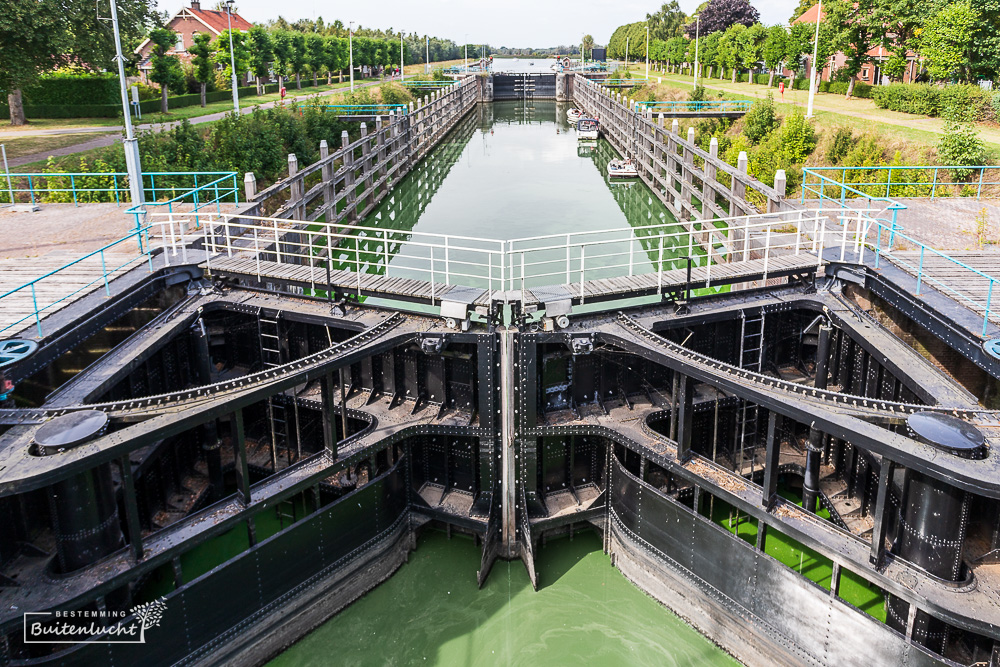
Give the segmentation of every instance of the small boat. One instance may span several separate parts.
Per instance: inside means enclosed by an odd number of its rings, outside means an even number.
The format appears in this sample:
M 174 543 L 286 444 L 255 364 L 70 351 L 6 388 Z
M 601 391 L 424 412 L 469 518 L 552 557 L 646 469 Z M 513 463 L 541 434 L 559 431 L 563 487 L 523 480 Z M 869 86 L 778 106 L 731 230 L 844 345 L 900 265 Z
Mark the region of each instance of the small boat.
M 597 119 L 581 117 L 577 123 L 577 138 L 580 140 L 595 140 L 598 138 L 599 126 L 599 122 Z
M 567 120 L 570 122 L 575 123 L 582 117 L 582 110 L 575 108 L 569 108 L 566 113 Z
M 638 172 L 635 164 L 631 158 L 624 160 L 614 159 L 609 162 L 607 167 L 609 177 L 622 178 L 634 178 L 638 176 Z

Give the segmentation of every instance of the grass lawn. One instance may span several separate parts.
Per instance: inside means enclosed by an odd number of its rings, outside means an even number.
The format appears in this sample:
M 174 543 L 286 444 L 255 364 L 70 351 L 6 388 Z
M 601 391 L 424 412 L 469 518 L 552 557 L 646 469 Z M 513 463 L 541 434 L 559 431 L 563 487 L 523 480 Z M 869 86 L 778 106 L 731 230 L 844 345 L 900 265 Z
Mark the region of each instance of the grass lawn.
M 62 148 L 85 142 L 95 138 L 103 136 L 103 133 L 82 133 L 78 134 L 45 135 L 5 139 L 0 135 L 0 143 L 5 144 L 7 156 L 10 159 Z
M 943 119 L 879 109 L 871 99 L 853 98 L 849 100 L 839 94 L 817 93 L 815 99 L 815 119 L 818 127 L 823 128 L 847 126 L 864 131 L 888 133 L 905 141 L 911 141 L 936 147 L 945 123 Z M 769 92 L 773 94 L 777 106 L 782 113 L 789 113 L 796 108 L 806 108 L 809 91 L 786 90 L 783 100 L 777 89 L 750 83 L 732 83 L 728 80 L 703 79 L 699 81 L 710 90 L 721 91 L 727 99 L 749 99 L 765 97 Z M 662 80 L 663 85 L 683 90 L 692 90 L 693 84 L 692 77 L 669 74 L 650 73 L 651 81 Z M 1000 128 L 980 122 L 978 126 L 982 138 L 993 151 L 1000 152 Z M 644 65 L 630 68 L 631 72 L 644 73 Z

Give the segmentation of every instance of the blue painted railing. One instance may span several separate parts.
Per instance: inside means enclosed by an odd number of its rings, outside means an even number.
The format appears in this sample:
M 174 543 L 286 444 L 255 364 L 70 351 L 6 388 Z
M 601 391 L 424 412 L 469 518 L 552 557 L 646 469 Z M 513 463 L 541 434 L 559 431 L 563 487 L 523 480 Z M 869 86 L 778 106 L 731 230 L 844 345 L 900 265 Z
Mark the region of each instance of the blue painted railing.
M 213 207 L 216 213 L 221 213 L 221 203 L 239 204 L 239 184 L 237 172 L 217 172 L 212 175 L 222 175 L 212 181 L 202 184 L 164 201 L 149 201 L 144 204 L 127 209 L 126 214 L 135 216 L 135 230 L 142 228 L 147 213 L 158 212 L 172 213 L 176 212 L 195 213 L 196 226 L 201 224 L 196 212 L 208 207 Z
M 0 203 L 10 203 L 12 190 L 15 202 L 25 203 L 55 202 L 80 204 L 98 202 L 128 204 L 131 199 L 127 172 L 59 172 L 55 173 L 20 173 L 0 174 Z M 146 172 L 142 176 L 145 199 L 155 200 L 165 196 L 176 197 L 178 192 L 185 193 L 201 188 L 204 183 L 230 175 L 235 176 L 235 172 Z M 177 184 L 178 179 L 185 182 L 181 185 Z
M 988 274 L 971 266 L 904 233 L 898 219 L 900 212 L 908 207 L 894 198 L 929 198 L 958 196 L 978 199 L 995 191 L 1000 184 L 1000 166 L 929 166 L 827 167 L 803 168 L 802 203 L 809 199 L 835 203 L 842 209 L 856 211 L 877 226 L 874 246 L 875 268 L 879 268 L 881 257 L 885 256 L 916 276 L 915 295 L 920 295 L 924 284 L 930 283 L 941 292 L 952 296 L 957 301 L 983 311 L 982 337 L 987 335 L 990 316 L 996 313 L 993 300 L 1000 286 L 1000 271 L 995 275 Z M 986 290 L 985 300 L 981 301 L 969 293 L 938 279 L 925 269 L 925 258 L 930 255 L 944 259 L 954 268 L 968 273 L 976 280 L 982 280 Z M 916 264 L 892 249 L 901 241 L 913 247 L 920 253 Z M 968 176 L 966 180 L 953 179 L 955 173 Z M 996 172 L 996 177 L 986 178 L 989 172 Z
M 630 86 L 640 86 L 648 83 L 648 80 L 643 78 L 623 79 L 609 79 L 598 80 L 599 85 L 611 87 Z
M 30 294 L 32 305 L 31 312 L 25 311 L 24 316 L 0 329 L 0 334 L 6 331 L 8 336 L 18 331 L 33 321 L 40 339 L 43 335 L 42 319 L 54 311 L 54 307 L 79 293 L 92 290 L 95 285 L 103 284 L 105 295 L 111 296 L 110 281 L 114 273 L 128 265 L 135 263 L 138 258 L 145 256 L 150 272 L 152 268 L 152 257 L 149 241 L 149 225 L 138 229 L 115 241 L 0 295 L 0 304 L 6 299 L 20 302 L 26 293 Z M 66 286 L 66 281 L 61 278 L 60 273 L 74 267 L 78 276 L 81 263 L 93 257 L 100 257 L 101 271 L 93 271 L 93 279 L 83 285 L 61 291 L 57 288 L 53 291 L 52 284 Z M 129 257 L 125 262 L 108 265 L 108 250 L 129 247 L 128 253 L 132 253 L 130 240 L 138 242 L 140 253 Z M 46 281 L 45 295 L 39 294 L 39 285 Z
M 348 104 L 344 105 L 332 104 L 296 104 L 295 109 L 311 107 L 321 109 L 325 112 L 329 111 L 343 115 L 387 115 L 392 112 L 398 114 L 407 114 L 407 105 L 403 104 L 360 104 L 352 105 Z
M 406 80 L 400 83 L 407 88 L 434 89 L 452 86 L 458 83 L 458 79 L 451 79 L 447 80 Z
M 711 101 L 635 101 L 636 106 L 642 111 L 650 111 L 654 113 L 669 112 L 703 112 L 707 111 L 728 112 L 748 112 L 754 102 L 746 100 L 715 100 Z

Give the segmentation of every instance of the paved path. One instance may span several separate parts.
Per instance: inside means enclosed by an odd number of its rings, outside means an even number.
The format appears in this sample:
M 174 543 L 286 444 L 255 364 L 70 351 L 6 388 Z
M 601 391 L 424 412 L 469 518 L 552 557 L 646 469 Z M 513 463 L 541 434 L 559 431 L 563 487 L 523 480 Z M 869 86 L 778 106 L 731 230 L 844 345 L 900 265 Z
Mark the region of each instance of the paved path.
M 104 134 L 74 145 L 23 156 L 8 160 L 10 167 L 17 167 L 46 159 L 50 156 L 64 156 L 88 150 L 112 145 L 121 141 L 121 135 L 115 132 L 115 127 L 92 127 L 45 129 L 6 131 L 0 134 L 0 138 L 7 139 L 22 137 L 50 135 L 85 134 Z M 181 124 L 182 120 L 161 123 L 143 123 L 136 126 L 137 131 L 150 130 L 159 131 L 168 130 Z M 189 123 L 195 125 L 217 121 L 225 117 L 231 111 L 227 111 L 204 115 L 188 119 Z M 249 104 L 241 107 L 240 114 L 248 114 L 257 106 L 266 109 L 278 105 L 281 101 L 278 100 L 257 105 Z M 315 94 L 321 97 L 347 92 L 349 88 L 339 88 Z M 383 81 L 373 81 L 365 83 L 356 83 L 355 88 L 371 87 L 385 82 Z

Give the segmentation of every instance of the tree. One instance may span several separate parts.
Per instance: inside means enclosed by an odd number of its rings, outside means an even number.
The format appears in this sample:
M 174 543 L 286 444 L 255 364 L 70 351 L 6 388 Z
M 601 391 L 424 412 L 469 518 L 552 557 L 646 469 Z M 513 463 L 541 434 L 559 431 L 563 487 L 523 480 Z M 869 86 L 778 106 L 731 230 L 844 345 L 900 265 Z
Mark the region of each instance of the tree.
M 307 61 L 306 45 L 304 35 L 297 32 L 293 32 L 290 39 L 291 49 L 289 56 L 289 64 L 296 78 L 296 85 L 297 89 L 301 89 L 301 74 Z
M 284 79 L 287 74 L 292 53 L 292 42 L 291 35 L 288 31 L 282 30 L 278 30 L 273 33 L 272 38 L 272 43 L 274 62 L 274 70 L 278 78 L 279 89 L 284 86 Z
M 749 27 L 759 21 L 759 11 L 751 5 L 748 0 L 710 0 L 707 6 L 699 14 L 700 34 L 710 34 L 717 31 L 726 31 L 731 25 L 740 24 Z M 686 26 L 685 30 L 690 35 L 695 35 L 697 25 L 693 22 Z
M 681 65 L 685 60 L 687 51 L 688 40 L 683 37 L 675 37 L 667 41 L 667 59 L 675 69 Z
M 347 60 L 348 56 L 346 40 L 338 37 L 326 37 L 325 44 L 325 49 L 327 52 L 327 62 L 330 69 L 338 72 L 338 81 L 342 83 L 343 79 L 342 71 L 347 65 Z M 328 82 L 330 81 L 328 73 Z
M 193 56 L 192 61 L 194 77 L 200 84 L 200 102 L 202 107 L 206 107 L 206 95 L 207 83 L 212 80 L 214 73 L 214 68 L 212 60 L 211 35 L 207 33 L 198 33 L 194 35 L 192 46 L 187 51 Z
M 318 72 L 326 68 L 327 56 L 325 48 L 325 40 L 320 34 L 312 33 L 305 36 L 305 44 L 308 64 L 313 76 L 313 85 L 318 86 Z
M 11 123 L 18 126 L 26 123 L 21 90 L 32 85 L 40 73 L 72 60 L 97 68 L 116 69 L 113 59 L 115 52 L 113 36 L 110 26 L 98 19 L 92 0 L 33 0 L 29 2 L 4 2 L 0 16 L 0 89 L 8 92 Z M 118 4 L 118 14 L 123 43 L 132 45 L 145 34 L 147 26 L 155 16 L 155 4 L 147 0 L 121 0 Z
M 979 18 L 978 12 L 973 8 L 968 0 L 949 4 L 928 19 L 921 37 L 920 54 L 926 58 L 926 65 L 931 76 L 937 79 L 947 79 L 954 77 L 963 80 L 969 80 L 971 75 L 970 47 Z
M 756 23 L 743 30 L 738 39 L 740 60 L 743 67 L 749 70 L 749 77 L 751 84 L 753 81 L 753 75 L 758 65 L 763 57 L 763 48 L 766 37 L 766 30 L 763 25 Z
M 669 40 L 674 37 L 681 36 L 685 16 L 676 0 L 664 3 L 656 13 L 646 15 L 647 22 L 649 26 L 651 39 Z
M 222 31 L 218 37 L 213 41 L 213 60 L 217 67 L 221 67 L 223 74 L 227 80 L 231 80 L 233 72 L 233 61 L 235 61 L 235 69 L 237 77 L 248 69 L 249 53 L 245 39 L 247 34 L 237 30 L 232 30 L 232 57 L 230 53 L 230 34 L 228 29 Z
M 802 66 L 802 60 L 804 56 L 811 58 L 813 54 L 816 29 L 815 24 L 803 23 L 793 24 L 786 41 L 786 58 L 789 63 L 795 63 L 795 69 L 799 70 Z M 836 51 L 834 44 L 835 28 L 825 21 L 820 24 L 819 35 L 819 44 L 817 52 L 817 58 L 820 68 Z
M 767 28 L 762 51 L 763 58 L 764 62 L 770 73 L 768 83 L 768 88 L 773 86 L 775 71 L 785 59 L 787 50 L 787 44 L 788 34 L 783 26 L 776 25 Z
M 273 48 L 270 34 L 261 26 L 255 25 L 248 31 L 246 39 L 248 50 L 248 61 L 249 67 L 254 74 L 256 87 L 258 96 L 264 93 L 262 79 L 267 76 L 270 63 L 273 58 Z
M 583 36 L 581 43 L 582 44 L 583 58 L 585 61 L 589 55 L 590 55 L 594 45 L 594 39 L 592 35 L 588 34 Z
M 730 69 L 731 75 L 731 79 L 734 84 L 736 81 L 738 70 L 742 63 L 740 54 L 742 35 L 748 28 L 740 23 L 732 25 L 724 31 L 719 43 L 717 60 L 721 67 Z
M 834 48 L 846 55 L 846 61 L 841 73 L 850 79 L 846 98 L 852 97 L 857 76 L 865 65 L 873 59 L 870 52 L 875 44 L 881 41 L 886 29 L 875 9 L 881 0 L 829 0 L 824 6 L 823 22 L 834 29 Z
M 151 69 L 149 75 L 150 80 L 160 85 L 161 91 L 161 113 L 168 113 L 168 90 L 171 85 L 175 86 L 183 84 L 184 76 L 179 59 L 175 56 L 166 53 L 173 48 L 177 41 L 176 33 L 172 30 L 164 28 L 158 28 L 151 31 L 148 36 L 153 45 L 151 56 Z
M 993 81 L 1000 79 L 1000 0 L 970 0 L 970 6 L 979 14 L 979 20 L 969 43 L 969 54 L 971 75 Z

